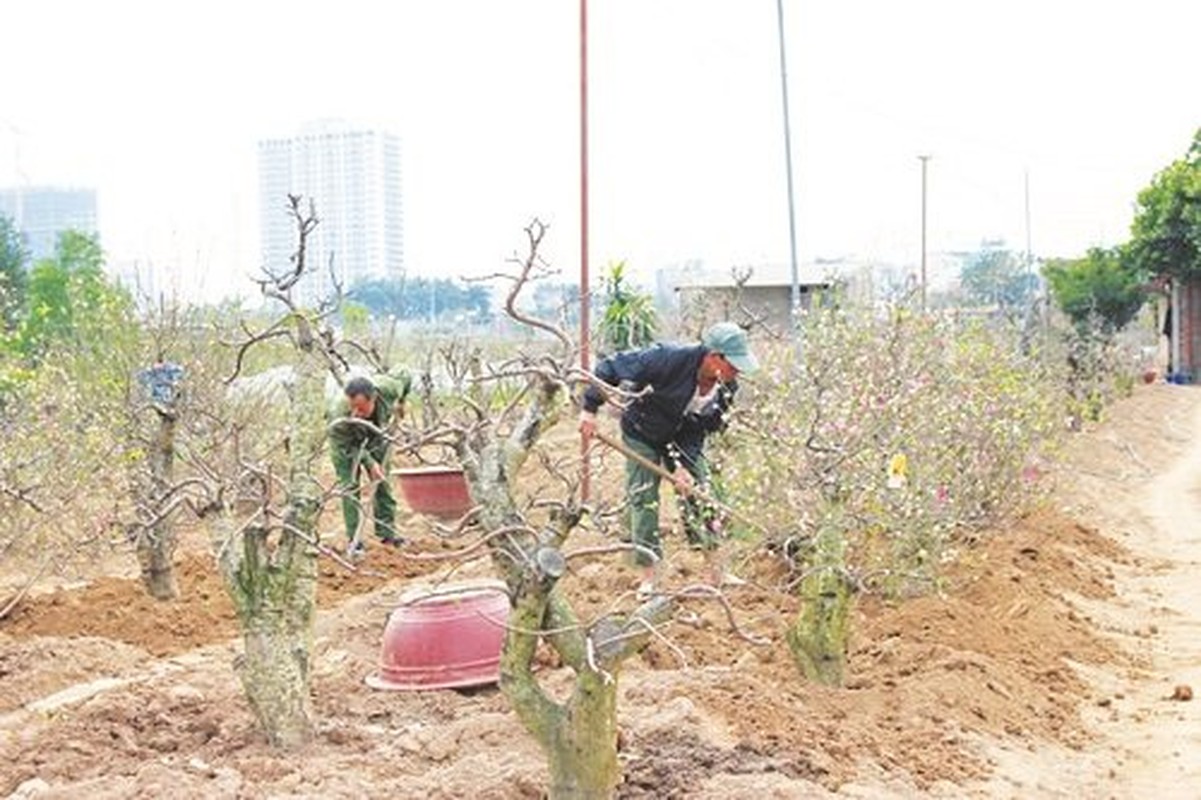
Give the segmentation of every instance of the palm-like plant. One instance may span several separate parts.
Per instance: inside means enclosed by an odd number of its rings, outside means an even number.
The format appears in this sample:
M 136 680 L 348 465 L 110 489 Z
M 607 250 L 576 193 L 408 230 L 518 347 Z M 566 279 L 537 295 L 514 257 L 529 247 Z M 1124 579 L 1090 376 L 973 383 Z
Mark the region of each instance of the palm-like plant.
M 658 327 L 658 319 L 651 295 L 631 288 L 626 281 L 625 260 L 610 264 L 603 279 L 605 298 L 605 309 L 600 324 L 603 347 L 612 352 L 642 347 L 652 343 Z

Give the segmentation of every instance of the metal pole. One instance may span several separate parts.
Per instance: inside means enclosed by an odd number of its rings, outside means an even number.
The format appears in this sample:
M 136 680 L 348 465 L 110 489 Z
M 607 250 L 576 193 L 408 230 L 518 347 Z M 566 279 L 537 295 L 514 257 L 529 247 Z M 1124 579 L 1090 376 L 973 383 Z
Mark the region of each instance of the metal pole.
M 588 239 L 589 228 L 588 187 L 587 38 L 587 0 L 579 0 L 579 71 L 580 77 L 579 102 L 580 148 L 580 362 L 584 370 L 590 370 L 590 285 Z M 582 437 L 581 442 L 582 466 L 580 491 L 582 500 L 587 501 L 590 496 L 590 466 L 588 458 L 589 442 Z
M 791 318 L 794 334 L 798 334 L 800 330 L 800 294 L 799 271 L 797 255 L 794 190 L 791 145 L 791 135 L 784 27 L 783 0 L 777 0 L 777 19 L 784 131 L 790 247 L 791 287 Z
M 1032 255 L 1031 223 L 1030 200 L 1029 170 L 1027 168 L 1024 173 L 1024 191 L 1025 213 L 1026 243 L 1026 251 L 1025 256 L 1027 272 L 1028 276 L 1032 275 L 1033 260 Z
M 921 264 L 920 269 L 921 309 L 924 313 L 927 308 L 927 166 L 931 155 L 918 155 L 921 162 Z

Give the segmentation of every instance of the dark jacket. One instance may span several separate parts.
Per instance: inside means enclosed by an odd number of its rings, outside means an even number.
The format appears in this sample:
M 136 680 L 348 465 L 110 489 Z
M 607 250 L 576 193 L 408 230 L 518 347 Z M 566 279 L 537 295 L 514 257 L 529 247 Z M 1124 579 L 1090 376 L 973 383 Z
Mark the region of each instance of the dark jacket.
M 658 448 L 674 443 L 690 457 L 698 455 L 708 433 L 724 428 L 724 416 L 732 404 L 737 385 L 733 383 L 720 386 L 716 395 L 699 414 L 687 414 L 686 410 L 697 389 L 697 373 L 707 349 L 701 345 L 683 346 L 659 344 L 642 350 L 622 352 L 603 359 L 596 366 L 594 375 L 611 386 L 624 386 L 636 392 L 650 386 L 651 391 L 622 411 L 621 424 L 623 432 Z M 583 395 L 583 409 L 595 413 L 604 402 L 603 394 L 596 386 L 589 386 Z

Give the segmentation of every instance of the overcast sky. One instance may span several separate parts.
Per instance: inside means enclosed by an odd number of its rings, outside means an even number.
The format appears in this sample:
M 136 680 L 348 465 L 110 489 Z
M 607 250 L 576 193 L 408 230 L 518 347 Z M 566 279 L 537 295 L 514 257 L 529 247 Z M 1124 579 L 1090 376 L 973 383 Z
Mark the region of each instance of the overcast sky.
M 112 259 L 173 265 L 209 298 L 228 292 L 258 264 L 257 140 L 293 132 L 305 120 L 330 116 L 386 126 L 402 137 L 407 268 L 414 273 L 475 274 L 492 271 L 521 243 L 521 225 L 534 214 L 551 223 L 551 257 L 570 275 L 578 269 L 578 3 L 574 0 L 394 0 L 390 2 L 163 2 L 39 0 L 4 4 L 0 66 L 0 183 L 65 184 L 98 188 L 103 241 Z M 998 236 L 1025 247 L 1023 174 L 1029 171 L 1034 252 L 1067 256 L 1126 236 L 1135 195 L 1159 168 L 1183 154 L 1201 118 L 1195 66 L 1201 4 L 1190 0 L 1099 3 L 1083 0 L 785 0 L 801 260 L 850 254 L 913 263 L 920 257 L 920 153 L 930 153 L 930 249 L 966 248 Z M 592 0 L 590 7 L 592 262 L 625 258 L 642 271 L 696 257 L 713 267 L 788 260 L 775 0 Z

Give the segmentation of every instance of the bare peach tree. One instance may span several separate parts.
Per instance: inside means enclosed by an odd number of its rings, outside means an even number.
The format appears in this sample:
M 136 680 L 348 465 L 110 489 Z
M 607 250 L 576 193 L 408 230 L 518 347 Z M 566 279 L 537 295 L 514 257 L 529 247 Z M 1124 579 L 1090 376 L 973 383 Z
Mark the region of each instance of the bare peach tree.
M 227 397 L 213 396 L 208 407 L 189 415 L 180 448 L 181 473 L 165 483 L 157 496 L 177 498 L 159 509 L 160 514 L 184 503 L 199 515 L 216 520 L 210 528 L 219 571 L 235 607 L 243 639 L 243 650 L 234 663 L 250 706 L 272 745 L 294 748 L 310 739 L 313 721 L 310 697 L 310 666 L 316 605 L 317 561 L 320 554 L 338 557 L 320 543 L 316 528 L 320 511 L 337 493 L 319 482 L 316 465 L 325 441 L 324 379 L 330 372 L 341 374 L 347 366 L 328 321 L 336 308 L 336 298 L 313 309 L 304 308 L 292 295 L 297 282 L 310 271 L 308 237 L 319 222 L 312 204 L 290 195 L 288 210 L 296 226 L 297 246 L 290 269 L 279 274 L 266 269 L 257 282 L 263 294 L 283 310 L 272 321 L 257 327 L 243 320 L 238 342 L 231 342 L 231 363 L 223 384 L 231 385 L 262 350 L 288 379 L 260 394 L 251 414 L 239 413 Z
M 477 363 L 459 373 L 465 388 L 453 396 L 461 411 L 454 419 L 430 418 L 428 428 L 410 437 L 410 448 L 439 443 L 452 449 L 464 469 L 475 507 L 455 530 L 474 541 L 443 557 L 463 557 L 486 548 L 509 593 L 511 608 L 501 659 L 501 687 L 522 722 L 547 755 L 551 798 L 611 798 L 622 776 L 618 759 L 617 686 L 623 662 L 646 646 L 672 618 L 683 599 L 710 599 L 730 610 L 718 589 L 700 585 L 638 603 L 632 593 L 618 598 L 606 613 L 583 621 L 559 586 L 573 561 L 631 550 L 635 546 L 621 542 L 571 549 L 568 544 L 571 534 L 586 517 L 598 519 L 598 509 L 581 505 L 577 485 L 565 469 L 552 469 L 564 486 L 556 497 L 539 497 L 523 503 L 515 485 L 518 474 L 533 452 L 543 454 L 546 466 L 556 463 L 535 445 L 555 423 L 574 385 L 593 381 L 617 403 L 623 400 L 621 392 L 594 379 L 577 366 L 577 354 L 569 336 L 559 327 L 521 312 L 517 303 L 522 290 L 548 270 L 539 253 L 547 228 L 536 219 L 526 228 L 527 252 L 513 261 L 515 273 L 493 276 L 510 282 L 504 310 L 514 322 L 547 336 L 548 347 L 495 365 Z M 546 642 L 576 675 L 568 699 L 558 702 L 543 687 L 533 669 L 539 642 Z
M 182 430 L 187 431 L 187 417 L 198 413 L 212 402 L 216 377 L 211 360 L 211 342 L 195 310 L 161 300 L 157 304 L 145 302 L 147 312 L 142 316 L 139 346 L 125 356 L 123 368 L 125 387 L 123 430 L 124 447 L 121 460 L 126 468 L 130 506 L 123 527 L 135 550 L 141 579 L 148 594 L 162 601 L 180 597 L 173 560 L 177 542 L 176 524 L 180 512 L 191 505 L 195 495 L 187 491 L 196 478 L 176 478 L 177 454 Z

